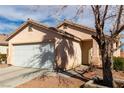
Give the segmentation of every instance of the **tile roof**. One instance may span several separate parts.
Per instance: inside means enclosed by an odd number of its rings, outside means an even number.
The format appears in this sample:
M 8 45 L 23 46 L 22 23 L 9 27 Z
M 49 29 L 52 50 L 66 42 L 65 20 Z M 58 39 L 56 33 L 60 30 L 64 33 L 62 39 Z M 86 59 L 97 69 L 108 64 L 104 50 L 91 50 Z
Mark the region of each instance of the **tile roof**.
M 6 40 L 7 42 L 9 40 L 17 34 L 25 27 L 29 24 L 30 24 L 40 27 L 45 28 L 45 29 L 53 32 L 67 37 L 74 39 L 76 38 L 76 40 L 78 40 L 80 39 L 68 33 L 63 32 L 65 31 L 60 31 L 60 30 L 54 27 L 48 27 L 48 26 L 33 20 L 32 19 L 28 19 L 27 21 L 23 23 L 20 27 L 16 29 L 16 31 L 10 34 Z
M 73 26 L 79 28 L 84 29 L 91 32 L 95 33 L 96 32 L 95 29 L 82 25 L 72 22 L 73 21 L 64 20 L 63 22 L 57 25 L 57 29 L 58 28 L 65 24 Z

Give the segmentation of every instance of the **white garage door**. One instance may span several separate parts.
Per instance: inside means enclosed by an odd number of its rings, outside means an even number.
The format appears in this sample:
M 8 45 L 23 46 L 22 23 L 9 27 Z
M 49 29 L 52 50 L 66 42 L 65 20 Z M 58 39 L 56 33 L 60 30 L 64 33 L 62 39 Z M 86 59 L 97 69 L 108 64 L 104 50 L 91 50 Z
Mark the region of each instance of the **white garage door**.
M 54 56 L 54 44 L 52 43 L 44 43 L 40 44 L 36 44 L 20 45 L 14 45 L 14 52 L 13 56 L 14 60 L 14 64 L 15 66 L 28 67 L 38 68 L 51 69 L 53 68 Z

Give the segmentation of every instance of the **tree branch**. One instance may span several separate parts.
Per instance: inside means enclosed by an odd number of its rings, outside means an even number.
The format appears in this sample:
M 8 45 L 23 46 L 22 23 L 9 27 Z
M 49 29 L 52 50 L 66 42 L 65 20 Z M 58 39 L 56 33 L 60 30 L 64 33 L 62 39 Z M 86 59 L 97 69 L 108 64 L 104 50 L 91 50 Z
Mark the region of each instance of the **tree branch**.
M 76 13 L 76 15 L 71 19 L 76 19 L 82 12 L 83 14 L 83 6 L 80 6 Z
M 116 51 L 123 46 L 124 46 L 124 43 L 122 43 L 112 51 L 116 52 L 114 51 Z
M 102 26 L 102 30 L 104 27 L 105 20 L 107 13 L 108 9 L 108 5 L 106 5 L 105 8 L 102 20 L 102 25 L 101 23 Z
M 122 15 L 123 6 L 122 4 L 119 8 L 119 10 L 116 22 L 115 25 L 116 23 L 116 27 L 113 29 L 114 33 L 112 35 L 113 39 L 114 38 L 122 31 L 124 27 L 123 26 L 119 27 L 120 26 L 120 22 Z

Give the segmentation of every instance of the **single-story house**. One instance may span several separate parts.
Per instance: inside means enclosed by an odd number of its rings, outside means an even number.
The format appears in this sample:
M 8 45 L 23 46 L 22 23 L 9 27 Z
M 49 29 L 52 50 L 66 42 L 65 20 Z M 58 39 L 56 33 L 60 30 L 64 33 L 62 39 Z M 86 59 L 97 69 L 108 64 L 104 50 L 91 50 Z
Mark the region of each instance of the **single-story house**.
M 82 64 L 86 64 L 87 65 L 91 63 L 91 62 L 95 64 L 100 64 L 99 50 L 98 47 L 97 43 L 92 39 L 91 35 L 95 34 L 95 30 L 88 27 L 77 24 L 74 23 L 69 21 L 65 21 L 61 23 L 56 27 L 50 27 L 30 19 L 29 19 L 24 23 L 13 33 L 7 38 L 8 44 L 8 53 L 7 64 L 10 64 L 15 66 L 28 67 L 39 68 L 52 69 L 56 68 L 69 69 L 74 68 Z M 113 54 L 116 56 L 120 56 L 120 50 L 118 50 Z
M 8 44 L 8 42 L 6 40 L 8 36 L 9 35 L 4 34 L 0 34 L 0 54 L 7 54 Z

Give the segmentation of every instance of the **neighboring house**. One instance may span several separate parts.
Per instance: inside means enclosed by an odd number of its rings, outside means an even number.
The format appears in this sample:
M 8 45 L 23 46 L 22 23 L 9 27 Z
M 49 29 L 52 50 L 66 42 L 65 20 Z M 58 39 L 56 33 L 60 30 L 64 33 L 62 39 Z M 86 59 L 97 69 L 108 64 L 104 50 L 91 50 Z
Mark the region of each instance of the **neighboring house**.
M 120 57 L 123 57 L 124 59 L 124 52 L 122 51 L 121 50 Z
M 8 44 L 8 42 L 6 40 L 8 36 L 9 35 L 4 34 L 0 34 L 0 54 L 7 54 Z
M 7 38 L 9 50 L 8 49 L 8 54 L 7 63 L 10 64 L 17 66 L 25 67 L 42 68 L 53 69 L 54 67 L 58 67 L 64 69 L 69 69 L 74 68 L 82 64 L 87 64 L 88 66 L 91 62 L 97 65 L 97 64 L 101 64 L 100 63 L 99 51 L 97 43 L 92 39 L 91 35 L 95 34 L 95 30 L 81 25 L 75 24 L 71 22 L 67 21 L 65 21 L 57 26 L 56 28 L 52 27 L 49 27 L 42 24 L 36 22 L 30 19 L 28 21 L 24 23 L 12 34 Z M 120 56 L 120 50 L 116 50 L 118 51 L 113 55 L 117 56 Z
M 124 49 L 122 48 L 121 47 L 120 56 L 121 57 L 123 57 L 124 59 Z

